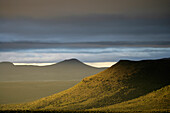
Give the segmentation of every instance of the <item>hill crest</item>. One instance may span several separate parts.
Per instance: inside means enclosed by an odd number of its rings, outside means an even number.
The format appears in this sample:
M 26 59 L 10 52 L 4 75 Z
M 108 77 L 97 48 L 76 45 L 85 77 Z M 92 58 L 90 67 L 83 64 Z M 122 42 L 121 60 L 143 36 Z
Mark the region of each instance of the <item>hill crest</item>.
M 170 60 L 149 60 L 145 61 L 121 61 L 107 69 L 99 73 L 85 78 L 79 83 L 73 87 L 69 89 L 59 93 L 41 99 L 36 101 L 25 104 L 18 105 L 18 109 L 23 109 L 23 107 L 29 109 L 47 109 L 54 110 L 58 109 L 69 110 L 80 110 L 89 109 L 107 106 L 116 104 L 136 98 L 147 94 L 153 91 L 161 88 L 165 86 L 170 84 L 169 78 L 170 72 L 169 73 L 170 65 Z
M 0 62 L 0 66 L 4 65 L 5 66 L 9 66 L 7 65 L 11 66 L 14 66 L 14 64 L 10 62 Z
M 71 66 L 69 65 L 75 66 L 80 65 L 78 66 L 82 65 L 80 66 L 86 66 L 93 67 L 88 65 L 87 65 L 77 59 L 73 58 L 74 59 L 67 59 L 63 61 L 59 62 L 53 65 L 65 65 L 63 66 L 67 65 Z

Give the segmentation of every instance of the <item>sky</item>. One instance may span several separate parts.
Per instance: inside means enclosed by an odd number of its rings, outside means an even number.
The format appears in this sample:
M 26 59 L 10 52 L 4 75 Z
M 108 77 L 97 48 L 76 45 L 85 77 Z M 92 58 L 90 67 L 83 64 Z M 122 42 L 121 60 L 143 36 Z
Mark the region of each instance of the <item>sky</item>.
M 111 62 L 116 62 L 122 59 L 134 60 L 153 59 L 165 58 L 170 57 L 170 0 L 0 0 L 0 62 L 7 61 L 15 63 L 55 63 L 67 59 L 76 58 L 84 62 L 99 65 L 97 66 L 106 65 L 107 61 L 109 66 Z

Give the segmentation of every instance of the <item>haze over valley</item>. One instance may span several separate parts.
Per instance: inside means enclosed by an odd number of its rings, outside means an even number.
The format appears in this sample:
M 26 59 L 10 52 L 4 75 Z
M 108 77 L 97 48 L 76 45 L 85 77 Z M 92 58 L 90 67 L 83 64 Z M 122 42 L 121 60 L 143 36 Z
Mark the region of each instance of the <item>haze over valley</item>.
M 97 73 L 102 71 L 107 68 L 98 68 L 87 65 L 76 59 L 68 59 L 52 65 L 44 66 L 36 66 L 18 65 L 16 66 L 9 62 L 1 62 L 0 65 L 0 91 L 1 89 L 0 96 L 0 104 L 6 104 L 17 103 L 28 102 L 59 92 L 69 88 L 73 86 L 77 83 L 81 81 L 83 78 Z
M 0 0 L 0 112 L 26 112 L 49 112 L 84 112 L 88 113 L 95 112 L 113 112 L 128 113 L 137 112 L 166 113 L 170 112 L 170 21 L 170 0 Z

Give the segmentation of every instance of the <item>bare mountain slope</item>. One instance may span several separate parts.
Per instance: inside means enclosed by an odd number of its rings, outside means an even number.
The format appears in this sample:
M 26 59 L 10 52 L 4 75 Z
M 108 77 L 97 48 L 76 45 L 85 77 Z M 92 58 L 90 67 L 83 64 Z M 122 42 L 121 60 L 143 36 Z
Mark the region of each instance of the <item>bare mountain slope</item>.
M 30 80 L 38 81 L 45 80 L 80 80 L 85 77 L 95 74 L 104 70 L 106 68 L 97 68 L 89 66 L 83 63 L 76 59 L 70 59 L 48 66 L 16 66 L 9 62 L 4 62 L 0 63 L 0 81 L 11 81 Z

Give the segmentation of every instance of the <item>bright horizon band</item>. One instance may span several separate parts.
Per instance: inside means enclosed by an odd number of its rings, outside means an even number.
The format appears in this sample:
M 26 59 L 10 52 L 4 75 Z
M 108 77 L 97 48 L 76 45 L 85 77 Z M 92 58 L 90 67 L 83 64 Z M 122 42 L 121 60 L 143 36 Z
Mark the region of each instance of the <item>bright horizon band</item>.
M 117 62 L 84 62 L 85 64 L 95 67 L 109 67 L 115 64 Z M 57 63 L 12 63 L 15 65 L 29 65 L 40 66 L 44 66 L 56 64 Z

